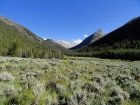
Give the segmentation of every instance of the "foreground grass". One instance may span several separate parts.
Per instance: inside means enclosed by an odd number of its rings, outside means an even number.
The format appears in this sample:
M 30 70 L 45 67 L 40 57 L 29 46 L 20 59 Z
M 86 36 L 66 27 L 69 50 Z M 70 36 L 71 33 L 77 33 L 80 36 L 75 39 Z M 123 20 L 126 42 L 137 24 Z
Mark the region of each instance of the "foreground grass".
M 93 58 L 78 58 L 72 57 L 70 58 L 66 56 L 64 60 L 50 59 L 30 59 L 6 57 L 0 57 L 0 105 L 139 105 L 140 95 L 140 61 L 134 61 L 134 62 L 115 60 L 109 60 Z

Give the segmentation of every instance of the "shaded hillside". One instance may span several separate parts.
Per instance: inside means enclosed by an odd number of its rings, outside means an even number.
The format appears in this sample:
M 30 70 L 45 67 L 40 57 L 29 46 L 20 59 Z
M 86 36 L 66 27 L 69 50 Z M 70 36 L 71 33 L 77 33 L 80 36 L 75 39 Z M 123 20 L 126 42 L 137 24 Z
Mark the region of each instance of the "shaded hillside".
M 140 59 L 140 17 L 137 17 L 127 23 L 121 27 L 111 32 L 102 38 L 86 47 L 78 51 L 86 53 L 90 53 L 90 56 L 94 56 L 106 58 L 111 58 L 128 59 Z
M 103 30 L 99 30 L 97 31 L 88 37 L 79 44 L 69 49 L 71 50 L 75 50 L 81 48 L 90 44 L 96 41 L 105 35 L 102 31 Z
M 29 30 L 26 28 L 20 25 L 16 24 L 16 23 L 1 16 L 0 17 L 0 55 L 5 56 L 13 56 L 24 57 L 41 58 L 52 58 L 52 57 L 56 58 L 60 58 L 62 57 L 62 53 L 60 49 L 55 46 L 52 47 L 51 44 L 47 43 L 41 38 L 37 36 Z

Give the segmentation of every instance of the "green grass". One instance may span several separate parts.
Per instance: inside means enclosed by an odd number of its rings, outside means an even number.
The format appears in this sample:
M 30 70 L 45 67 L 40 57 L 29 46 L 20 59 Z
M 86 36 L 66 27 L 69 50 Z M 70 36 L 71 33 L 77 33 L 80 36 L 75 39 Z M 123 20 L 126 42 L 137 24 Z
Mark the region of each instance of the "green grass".
M 140 84 L 140 61 L 134 61 L 132 62 L 128 61 L 116 60 L 104 59 L 83 57 L 65 57 L 61 60 L 55 59 L 38 59 L 6 57 L 0 57 L 0 77 L 1 75 L 0 84 L 0 105 L 12 105 L 10 104 L 19 105 L 29 105 L 33 104 L 42 105 L 64 105 L 62 104 L 71 105 L 105 105 L 103 104 L 110 105 L 128 105 L 139 104 L 140 96 L 140 88 L 139 90 Z M 6 80 L 2 78 L 8 78 Z

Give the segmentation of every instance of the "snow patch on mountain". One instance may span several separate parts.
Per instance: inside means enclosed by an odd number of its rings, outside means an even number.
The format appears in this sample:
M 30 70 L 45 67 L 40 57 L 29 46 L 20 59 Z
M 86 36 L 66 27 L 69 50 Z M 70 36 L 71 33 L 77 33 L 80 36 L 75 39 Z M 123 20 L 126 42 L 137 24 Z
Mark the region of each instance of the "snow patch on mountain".
M 66 48 L 70 48 L 76 46 L 78 44 L 67 41 L 61 40 L 59 40 L 55 42 L 57 42 L 57 43 Z

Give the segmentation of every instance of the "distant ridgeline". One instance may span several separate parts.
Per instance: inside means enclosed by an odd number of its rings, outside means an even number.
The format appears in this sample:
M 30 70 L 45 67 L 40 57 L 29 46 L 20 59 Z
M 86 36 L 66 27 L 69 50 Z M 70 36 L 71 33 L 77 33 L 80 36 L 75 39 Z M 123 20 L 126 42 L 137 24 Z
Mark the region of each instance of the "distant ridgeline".
M 130 21 L 121 27 L 111 32 L 98 40 L 94 42 L 89 45 L 77 50 L 75 53 L 75 56 L 90 56 L 103 58 L 116 59 L 136 60 L 140 60 L 140 17 L 138 17 Z M 74 53 L 73 54 L 74 56 Z
M 0 56 L 10 56 L 23 57 L 40 58 L 62 58 L 63 54 L 61 50 L 60 49 L 62 48 L 59 48 L 50 42 L 48 42 L 37 36 L 30 31 L 24 27 L 15 23 L 15 22 L 9 20 L 1 16 L 0 17 Z

